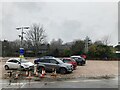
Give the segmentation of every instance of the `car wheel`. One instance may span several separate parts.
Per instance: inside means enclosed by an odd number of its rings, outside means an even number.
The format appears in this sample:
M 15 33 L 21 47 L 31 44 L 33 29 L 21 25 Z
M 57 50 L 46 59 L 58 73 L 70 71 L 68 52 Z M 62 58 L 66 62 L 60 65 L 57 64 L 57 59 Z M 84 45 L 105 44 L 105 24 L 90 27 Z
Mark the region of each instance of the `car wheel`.
M 82 65 L 82 63 L 78 62 L 78 65 Z
M 20 66 L 21 68 L 19 69 L 24 70 L 26 69 L 22 66 Z
M 6 64 L 5 69 L 5 70 L 9 70 L 9 68 Z
M 21 66 L 22 69 L 25 67 Z
M 60 71 L 61 74 L 66 74 L 67 72 L 68 71 L 64 68 L 61 68 Z

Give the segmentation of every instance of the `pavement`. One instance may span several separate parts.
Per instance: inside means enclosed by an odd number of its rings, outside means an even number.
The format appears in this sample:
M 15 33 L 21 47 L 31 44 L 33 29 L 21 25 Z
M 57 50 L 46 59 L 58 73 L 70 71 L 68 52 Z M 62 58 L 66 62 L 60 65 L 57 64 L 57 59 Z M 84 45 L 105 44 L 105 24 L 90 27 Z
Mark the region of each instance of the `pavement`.
M 116 78 L 108 79 L 82 79 L 84 78 L 80 79 L 82 78 L 77 79 L 73 79 L 60 81 L 30 81 L 32 82 L 25 81 L 21 81 L 17 83 L 11 83 L 11 85 L 8 85 L 10 84 L 6 81 L 3 81 L 2 84 L 2 88 L 16 88 L 16 89 L 19 88 L 118 88 L 118 77 L 114 77 Z M 7 89 L 3 89 L 5 90 Z
M 118 61 L 109 61 L 93 60 L 89 60 L 85 66 L 78 66 L 76 70 L 73 71 L 73 73 L 65 74 L 66 75 L 57 74 L 57 78 L 55 79 L 54 79 L 50 77 L 50 73 L 47 73 L 46 78 L 42 80 L 39 81 L 31 80 L 29 84 L 29 81 L 24 79 L 16 83 L 14 81 L 14 83 L 12 82 L 10 86 L 9 83 L 9 79 L 5 79 L 5 73 L 8 72 L 4 70 L 3 66 L 5 62 L 6 61 L 1 61 L 0 64 L 0 72 L 3 72 L 1 73 L 0 74 L 0 89 L 3 88 L 117 88 L 118 86 L 118 81 L 117 77 L 118 73 Z M 33 62 L 34 59 L 27 59 L 32 62 Z

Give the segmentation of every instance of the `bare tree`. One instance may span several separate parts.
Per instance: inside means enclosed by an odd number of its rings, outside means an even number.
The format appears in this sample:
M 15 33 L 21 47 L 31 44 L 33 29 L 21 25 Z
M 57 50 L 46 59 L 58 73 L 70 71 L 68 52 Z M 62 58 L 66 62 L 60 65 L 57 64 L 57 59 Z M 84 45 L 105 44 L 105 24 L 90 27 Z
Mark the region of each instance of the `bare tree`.
M 107 35 L 102 38 L 102 42 L 105 46 L 106 45 L 110 44 L 110 36 L 108 35 Z
M 63 42 L 62 39 L 59 38 L 58 40 L 52 39 L 51 43 L 50 41 L 51 45 L 51 49 L 56 49 L 56 48 L 60 49 L 62 45 Z
M 35 51 L 36 56 L 37 55 L 39 48 L 40 45 L 44 43 L 46 37 L 45 32 L 46 31 L 42 28 L 44 27 L 39 24 L 33 24 L 30 29 L 26 34 L 26 38 L 25 36 L 26 40 L 27 41 L 32 43 L 30 44 L 34 47 Z

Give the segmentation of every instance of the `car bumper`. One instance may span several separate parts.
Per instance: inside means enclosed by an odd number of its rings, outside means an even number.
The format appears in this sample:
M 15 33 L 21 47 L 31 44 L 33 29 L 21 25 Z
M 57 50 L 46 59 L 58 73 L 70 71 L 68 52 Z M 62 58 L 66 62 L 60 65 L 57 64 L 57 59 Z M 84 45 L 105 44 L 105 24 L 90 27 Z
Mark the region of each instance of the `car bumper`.
M 28 67 L 24 67 L 24 69 L 34 70 L 34 66 L 30 66 Z
M 82 64 L 86 64 L 86 61 L 83 61 Z
M 78 65 L 73 65 L 73 69 L 75 70 L 77 66 Z
M 72 72 L 74 70 L 67 70 L 67 72 Z
M 82 64 L 86 64 L 86 61 L 77 61 L 77 65 Z
M 67 72 L 72 72 L 73 71 L 73 67 L 68 69 L 67 68 Z

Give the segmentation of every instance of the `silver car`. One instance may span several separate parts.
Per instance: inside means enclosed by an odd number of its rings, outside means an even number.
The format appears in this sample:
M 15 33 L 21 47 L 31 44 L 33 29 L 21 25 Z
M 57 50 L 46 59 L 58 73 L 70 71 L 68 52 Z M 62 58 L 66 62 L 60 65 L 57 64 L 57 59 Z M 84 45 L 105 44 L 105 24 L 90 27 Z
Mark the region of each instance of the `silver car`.
M 41 72 L 42 67 L 43 68 L 47 71 L 53 71 L 51 70 L 56 69 L 56 71 L 62 73 L 60 74 L 64 74 L 68 72 L 72 72 L 73 71 L 73 67 L 72 64 L 65 63 L 59 59 L 57 58 L 52 57 L 48 58 L 39 58 L 39 60 L 37 60 L 39 64 L 38 63 L 38 67 L 37 67 L 40 72 Z

